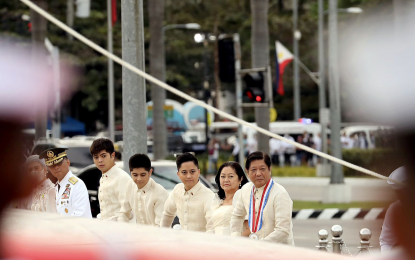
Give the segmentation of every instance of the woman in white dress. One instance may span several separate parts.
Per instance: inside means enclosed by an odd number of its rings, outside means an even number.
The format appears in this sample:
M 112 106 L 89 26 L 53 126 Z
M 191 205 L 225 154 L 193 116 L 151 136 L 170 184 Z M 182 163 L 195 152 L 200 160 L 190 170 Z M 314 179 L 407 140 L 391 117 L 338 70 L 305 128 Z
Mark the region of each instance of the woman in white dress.
M 214 233 L 218 235 L 231 235 L 230 226 L 230 222 L 232 214 L 233 209 L 233 205 L 236 205 L 236 201 L 234 201 L 234 196 L 239 190 L 242 186 L 248 182 L 248 180 L 241 166 L 236 162 L 227 162 L 221 165 L 216 175 L 215 180 L 218 186 L 219 190 L 212 202 L 211 207 L 212 213 L 210 221 L 214 228 Z M 235 196 L 236 199 L 239 196 Z M 245 230 L 245 224 L 244 227 Z
M 32 194 L 23 203 L 25 208 L 29 210 L 36 211 L 49 212 L 56 213 L 55 196 L 55 190 L 54 185 L 47 177 L 47 168 L 43 159 L 39 159 L 39 155 L 33 155 L 28 157 L 25 164 L 25 169 L 27 173 L 33 175 L 37 181 L 37 185 Z

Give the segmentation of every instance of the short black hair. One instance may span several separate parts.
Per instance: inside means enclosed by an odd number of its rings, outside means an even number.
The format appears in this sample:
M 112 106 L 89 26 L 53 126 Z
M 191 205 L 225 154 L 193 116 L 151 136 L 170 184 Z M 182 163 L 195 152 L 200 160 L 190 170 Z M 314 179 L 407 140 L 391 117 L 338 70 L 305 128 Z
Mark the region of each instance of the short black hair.
M 115 152 L 115 158 L 121 161 L 122 159 L 122 154 L 120 152 L 116 151 Z
M 223 169 L 223 168 L 228 167 L 230 167 L 235 170 L 235 171 L 238 176 L 238 180 L 241 180 L 241 186 L 238 188 L 240 189 L 247 183 L 249 182 L 246 176 L 244 171 L 240 165 L 239 163 L 232 161 L 228 161 L 230 162 L 226 162 L 221 165 L 215 177 L 215 181 L 218 187 L 218 194 L 219 198 L 223 200 L 226 198 L 225 193 L 223 189 L 220 185 L 220 176 Z
M 247 169 L 248 170 L 252 161 L 259 160 L 264 160 L 265 164 L 267 165 L 270 170 L 271 166 L 271 160 L 268 154 L 265 153 L 260 151 L 256 151 L 248 155 L 248 156 L 245 163 L 245 169 Z
M 179 170 L 182 164 L 186 162 L 192 162 L 199 168 L 198 160 L 197 159 L 193 154 L 189 153 L 184 153 L 178 156 L 177 155 L 176 161 L 177 169 Z
M 147 171 L 150 171 L 151 167 L 151 161 L 149 157 L 145 154 L 134 154 L 129 160 L 129 168 L 131 172 L 134 168 L 143 168 Z
M 104 150 L 110 154 L 110 155 L 114 153 L 114 151 L 115 151 L 113 142 L 109 139 L 105 138 L 101 138 L 94 140 L 90 148 L 90 152 L 92 156 L 96 155 L 100 152 Z

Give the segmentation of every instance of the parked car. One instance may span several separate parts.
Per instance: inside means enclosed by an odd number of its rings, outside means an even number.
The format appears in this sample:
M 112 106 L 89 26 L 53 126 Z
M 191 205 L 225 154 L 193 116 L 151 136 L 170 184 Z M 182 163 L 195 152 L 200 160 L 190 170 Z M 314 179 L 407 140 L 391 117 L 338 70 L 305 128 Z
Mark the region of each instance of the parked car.
M 52 139 L 54 138 L 41 139 L 36 142 L 32 150 L 31 155 L 38 155 L 45 150 L 52 148 L 69 148 L 67 151 L 68 157 L 70 161 L 70 170 L 75 174 L 81 169 L 93 163 L 93 159 L 89 149 L 92 143 L 96 138 L 83 136 L 76 136 L 71 138 L 65 139 Z
M 161 185 L 170 193 L 176 185 L 181 182 L 177 174 L 177 169 L 175 161 L 162 160 L 160 161 L 153 161 L 152 163 L 153 173 L 151 178 Z M 95 217 L 100 213 L 100 209 L 99 205 L 98 198 L 99 181 L 102 175 L 101 171 L 93 164 L 92 164 L 79 171 L 75 174 L 82 180 L 83 180 L 88 190 L 90 202 L 91 206 L 92 216 Z M 200 182 L 211 190 L 216 192 L 215 187 L 206 179 L 202 176 L 200 176 Z M 129 170 L 124 168 L 123 162 L 116 162 L 117 166 L 129 172 Z M 176 218 L 173 224 L 179 223 Z

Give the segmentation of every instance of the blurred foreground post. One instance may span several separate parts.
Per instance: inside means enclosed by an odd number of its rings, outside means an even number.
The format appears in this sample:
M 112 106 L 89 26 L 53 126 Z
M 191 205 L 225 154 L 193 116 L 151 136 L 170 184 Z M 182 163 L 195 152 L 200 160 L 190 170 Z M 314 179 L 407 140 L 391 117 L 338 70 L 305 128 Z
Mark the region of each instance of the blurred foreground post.
M 124 143 L 123 150 L 123 157 L 124 165 L 128 167 L 129 158 L 136 153 L 147 153 L 147 146 L 146 107 L 145 80 L 141 77 L 127 69 L 123 68 L 122 72 L 123 96 L 123 139 Z M 122 31 L 122 59 L 141 70 L 145 71 L 144 54 L 144 33 L 143 10 L 143 0 L 121 0 Z
M 32 33 L 32 59 L 38 63 L 46 62 L 46 50 L 44 46 L 44 41 L 46 36 L 47 24 L 47 20 L 36 12 L 31 9 L 31 13 Z M 35 126 L 35 140 L 38 140 L 39 138 L 46 137 L 47 123 L 47 106 L 43 103 L 37 103 L 40 104 L 36 107 Z M 33 2 L 41 8 L 47 10 L 47 0 L 33 0 Z

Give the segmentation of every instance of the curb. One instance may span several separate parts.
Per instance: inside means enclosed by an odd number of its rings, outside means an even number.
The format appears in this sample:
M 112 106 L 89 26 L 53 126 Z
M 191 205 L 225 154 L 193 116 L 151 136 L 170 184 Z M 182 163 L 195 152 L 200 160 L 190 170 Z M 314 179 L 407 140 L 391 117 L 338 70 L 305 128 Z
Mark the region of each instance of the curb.
M 346 210 L 331 208 L 322 210 L 309 209 L 305 209 L 294 211 L 292 213 L 292 219 L 300 220 L 311 219 L 327 220 L 332 219 L 336 219 L 349 220 L 358 219 L 369 220 L 384 219 L 387 209 L 381 208 L 364 209 L 356 208 L 350 208 Z

